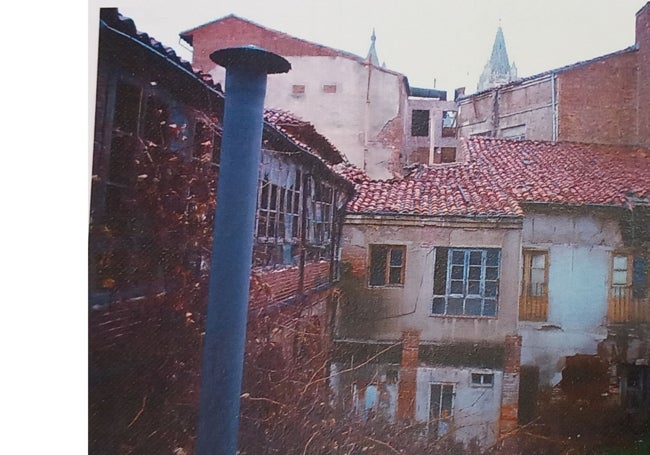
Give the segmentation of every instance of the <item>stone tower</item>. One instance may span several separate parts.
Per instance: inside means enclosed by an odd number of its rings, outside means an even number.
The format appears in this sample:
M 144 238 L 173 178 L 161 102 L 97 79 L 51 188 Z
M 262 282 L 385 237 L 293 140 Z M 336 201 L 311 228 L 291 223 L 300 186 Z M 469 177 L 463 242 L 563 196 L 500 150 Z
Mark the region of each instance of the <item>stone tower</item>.
M 517 71 L 514 63 L 510 65 L 507 53 L 504 36 L 501 26 L 499 26 L 496 35 L 492 50 L 491 56 L 480 77 L 477 89 L 479 92 L 496 86 L 509 83 L 517 78 Z

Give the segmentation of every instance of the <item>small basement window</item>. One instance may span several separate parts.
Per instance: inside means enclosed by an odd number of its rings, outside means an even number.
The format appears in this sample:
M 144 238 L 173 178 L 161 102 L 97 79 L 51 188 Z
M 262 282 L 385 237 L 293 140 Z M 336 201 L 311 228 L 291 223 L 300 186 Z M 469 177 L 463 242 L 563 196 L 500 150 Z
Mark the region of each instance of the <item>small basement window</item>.
M 305 94 L 305 85 L 298 84 L 292 86 L 292 95 L 297 96 L 301 96 Z
M 493 387 L 494 381 L 494 373 L 471 373 L 471 383 L 473 387 Z
M 322 88 L 323 92 L 326 93 L 332 94 L 337 92 L 337 85 L 335 84 L 324 84 Z

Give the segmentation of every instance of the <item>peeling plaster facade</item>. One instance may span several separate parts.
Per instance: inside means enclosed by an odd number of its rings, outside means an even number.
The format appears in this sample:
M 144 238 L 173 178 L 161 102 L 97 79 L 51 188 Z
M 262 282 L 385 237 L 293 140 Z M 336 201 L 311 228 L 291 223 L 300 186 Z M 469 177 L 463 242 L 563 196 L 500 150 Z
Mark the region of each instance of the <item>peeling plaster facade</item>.
M 377 364 L 373 394 L 382 392 L 388 401 L 383 406 L 388 420 L 403 419 L 413 419 L 438 437 L 447 435 L 464 444 L 477 443 L 485 448 L 497 441 L 498 434 L 516 426 L 519 379 L 520 339 L 517 335 L 517 303 L 521 242 L 521 218 L 482 218 L 348 215 L 343 228 L 341 299 L 335 337 L 342 342 L 377 344 L 400 343 L 402 351 L 400 359 Z M 491 248 L 500 251 L 498 306 L 495 316 L 444 315 L 433 314 L 435 260 L 437 252 L 450 247 L 477 249 Z M 403 284 L 395 286 L 370 286 L 372 245 L 395 245 L 405 247 Z M 365 370 L 337 379 L 333 384 L 339 391 L 339 398 L 370 383 Z M 380 378 L 393 377 L 385 371 L 391 364 L 398 378 L 396 403 L 394 394 Z M 355 355 L 348 355 L 344 362 L 337 364 L 335 372 L 350 366 Z
M 607 314 L 611 256 L 612 252 L 624 247 L 617 218 L 607 212 L 594 210 L 582 210 L 576 213 L 568 211 L 546 212 L 528 212 L 524 219 L 522 248 L 548 252 L 548 315 L 545 321 L 519 321 L 519 332 L 523 338 L 522 355 L 522 365 L 533 365 L 540 368 L 540 385 L 555 385 L 560 382 L 566 357 L 578 354 L 597 355 L 599 343 L 607 337 Z
M 355 303 L 345 310 L 338 331 L 338 337 L 399 340 L 404 330 L 420 330 L 420 339 L 429 342 L 447 342 L 462 341 L 502 343 L 505 336 L 517 331 L 517 311 L 518 277 L 520 267 L 521 221 L 508 219 L 479 221 L 459 218 L 455 219 L 347 215 L 343 229 L 342 286 L 348 301 Z M 497 248 L 501 249 L 501 259 L 497 317 L 454 317 L 432 316 L 434 263 L 436 252 L 435 247 L 455 247 Z M 369 255 L 368 247 L 372 244 L 404 245 L 406 249 L 404 284 L 399 286 L 374 287 L 368 284 Z
M 340 150 L 344 153 L 350 162 L 364 170 L 373 178 L 386 179 L 401 174 L 400 156 L 404 140 L 405 114 L 409 89 L 405 75 L 372 64 L 366 60 L 353 54 L 302 40 L 231 15 L 182 33 L 181 37 L 193 46 L 193 65 L 212 76 L 213 80 L 224 85 L 226 71 L 209 60 L 209 54 L 221 48 L 248 45 L 256 45 L 283 56 L 292 64 L 292 71 L 281 77 L 269 77 L 265 106 L 285 109 L 310 122 Z

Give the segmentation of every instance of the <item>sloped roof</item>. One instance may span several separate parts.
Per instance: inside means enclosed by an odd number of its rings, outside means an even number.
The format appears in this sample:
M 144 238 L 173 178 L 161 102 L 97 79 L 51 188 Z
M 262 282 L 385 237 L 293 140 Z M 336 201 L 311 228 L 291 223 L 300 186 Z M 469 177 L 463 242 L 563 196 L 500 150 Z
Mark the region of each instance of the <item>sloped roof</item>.
M 151 37 L 146 33 L 138 31 L 133 20 L 120 14 L 117 8 L 101 8 L 100 13 L 100 26 L 106 27 L 125 35 L 147 47 L 153 52 L 157 53 L 162 58 L 166 59 L 197 79 L 205 83 L 208 87 L 221 92 L 221 87 L 214 84 L 210 75 L 202 72 L 193 68 L 191 63 L 181 58 L 171 47 L 165 46 L 162 43 Z
M 361 64 L 368 64 L 368 59 L 347 51 L 334 48 L 293 36 L 287 33 L 267 27 L 248 19 L 232 14 L 225 16 L 203 24 L 188 30 L 184 31 L 179 34 L 180 38 L 193 47 L 194 36 L 198 30 L 218 25 L 220 23 L 226 23 L 235 21 L 248 27 L 271 34 L 273 38 L 269 40 L 256 42 L 242 42 L 237 45 L 242 45 L 253 44 L 284 56 L 285 57 L 290 57 L 295 54 L 290 53 L 298 49 L 302 50 L 296 55 L 305 55 L 335 57 L 340 57 L 355 61 Z M 409 85 L 405 75 L 396 71 L 380 66 L 378 61 L 371 63 L 377 70 L 403 78 L 405 83 Z M 286 46 L 281 43 L 293 42 L 294 46 Z M 231 39 L 236 39 L 236 36 L 232 36 Z
M 319 133 L 311 123 L 298 118 L 293 114 L 287 111 L 278 109 L 265 109 L 264 115 L 264 119 L 302 148 L 317 155 L 322 159 L 331 164 L 337 164 L 343 162 L 343 157 L 337 148 L 325 137 Z
M 404 214 L 428 216 L 523 216 L 523 203 L 550 203 L 570 205 L 598 205 L 624 207 L 637 200 L 650 198 L 650 149 L 564 142 L 517 141 L 479 137 L 459 140 L 459 145 L 468 158 L 462 163 L 418 167 L 404 178 L 385 181 L 372 181 L 357 169 L 348 168 L 342 173 L 355 184 L 356 196 L 348 205 L 348 210 L 353 213 L 386 214 Z
M 133 20 L 120 14 L 117 8 L 102 8 L 100 12 L 100 26 L 129 39 L 133 42 L 144 46 L 155 54 L 173 64 L 176 69 L 197 80 L 221 97 L 225 96 L 219 84 L 214 84 L 210 75 L 193 68 L 191 64 L 177 55 L 173 49 L 164 45 L 145 33 L 138 31 Z M 292 143 L 305 152 L 316 157 L 326 166 L 342 162 L 343 158 L 341 154 L 325 137 L 318 133 L 312 124 L 299 119 L 287 111 L 271 110 L 266 110 L 264 116 L 266 127 L 274 129 L 282 133 L 288 141 Z

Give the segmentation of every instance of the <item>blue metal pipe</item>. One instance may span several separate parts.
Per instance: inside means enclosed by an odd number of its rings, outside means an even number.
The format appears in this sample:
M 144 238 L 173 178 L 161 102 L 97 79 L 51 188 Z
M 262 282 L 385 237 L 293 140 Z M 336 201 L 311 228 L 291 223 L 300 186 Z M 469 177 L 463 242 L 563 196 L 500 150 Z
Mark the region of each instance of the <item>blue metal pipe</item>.
M 203 357 L 196 455 L 236 454 L 249 294 L 260 156 L 263 125 L 263 111 L 267 74 L 288 71 L 291 67 L 285 59 L 262 49 L 249 46 L 217 51 L 210 56 L 214 61 L 226 67 L 226 89 L 220 169 L 217 191 L 217 196 L 208 298 L 207 318 L 203 348 Z

